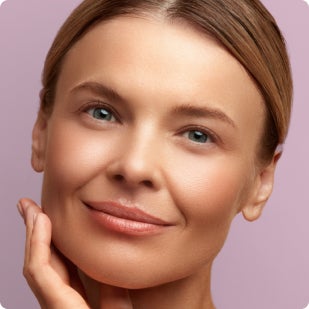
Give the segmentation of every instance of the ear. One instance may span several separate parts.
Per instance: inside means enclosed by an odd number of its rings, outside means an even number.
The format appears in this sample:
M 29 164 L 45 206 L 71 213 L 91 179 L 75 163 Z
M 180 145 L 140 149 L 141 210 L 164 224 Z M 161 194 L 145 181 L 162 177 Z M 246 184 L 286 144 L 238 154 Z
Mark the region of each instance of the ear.
M 245 219 L 249 221 L 253 221 L 259 218 L 262 213 L 265 204 L 269 198 L 271 194 L 273 189 L 275 170 L 278 161 L 281 155 L 281 151 L 274 154 L 274 155 L 270 163 L 267 165 L 261 168 L 255 178 L 252 189 L 246 204 L 242 209 L 242 213 Z
M 33 168 L 36 172 L 40 172 L 44 171 L 45 160 L 45 156 L 47 137 L 47 116 L 43 114 L 44 113 L 40 111 L 38 115 L 37 119 L 34 125 L 32 133 L 32 149 L 31 164 Z

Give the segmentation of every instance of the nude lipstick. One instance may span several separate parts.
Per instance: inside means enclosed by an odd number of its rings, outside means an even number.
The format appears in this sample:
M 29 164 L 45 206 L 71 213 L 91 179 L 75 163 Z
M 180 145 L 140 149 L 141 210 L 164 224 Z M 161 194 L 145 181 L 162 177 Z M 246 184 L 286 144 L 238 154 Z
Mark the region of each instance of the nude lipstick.
M 88 202 L 88 201 L 84 203 L 89 211 L 91 218 L 106 229 L 123 234 L 139 236 L 146 235 L 151 235 L 163 232 L 167 228 L 172 225 L 161 219 L 148 214 L 137 207 L 131 205 L 129 206 L 113 201 L 95 202 Z

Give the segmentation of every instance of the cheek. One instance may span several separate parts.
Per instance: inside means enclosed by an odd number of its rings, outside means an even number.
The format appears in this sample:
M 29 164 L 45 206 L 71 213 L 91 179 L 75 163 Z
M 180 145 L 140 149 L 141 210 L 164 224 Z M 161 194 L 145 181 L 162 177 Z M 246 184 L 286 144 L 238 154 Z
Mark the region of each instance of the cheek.
M 170 188 L 177 188 L 173 196 L 179 196 L 179 204 L 190 205 L 187 210 L 189 216 L 199 217 L 202 213 L 207 212 L 221 213 L 227 211 L 233 212 L 235 206 L 240 200 L 240 196 L 247 184 L 248 178 L 249 166 L 240 159 L 227 156 L 212 157 L 192 160 L 191 159 L 190 163 L 180 168 L 181 165 L 176 163 L 178 167 L 172 168 L 175 172 L 173 176 L 174 181 Z
M 195 239 L 205 243 L 205 240 L 213 245 L 214 251 L 220 249 L 226 237 L 231 222 L 235 215 L 237 214 L 244 190 L 247 185 L 247 173 L 250 167 L 236 158 L 221 156 L 223 157 L 212 157 L 192 160 L 186 167 L 180 168 L 173 167 L 177 171 L 174 175 L 174 180 L 170 186 L 176 203 L 186 219 L 186 224 Z
M 55 122 L 49 129 L 47 148 L 45 160 L 44 176 L 42 196 L 42 204 L 44 208 L 50 215 L 59 216 L 65 211 L 61 205 L 67 205 L 70 200 L 75 197 L 79 189 L 92 179 L 101 174 L 111 156 L 108 149 L 112 149 L 112 145 L 104 143 L 104 137 L 95 134 L 91 134 L 85 129 L 82 130 L 77 126 L 65 120 L 64 124 Z
M 71 127 L 67 125 L 64 126 L 56 124 L 49 132 L 44 174 L 49 186 L 53 187 L 56 186 L 60 189 L 73 190 L 84 185 L 87 181 L 103 170 L 110 155 L 108 149 L 110 149 L 112 145 L 106 145 L 104 137 L 90 133 L 86 130 L 82 130 L 75 126 Z
M 115 155 L 111 149 L 117 149 L 117 139 L 109 138 L 104 139 L 104 134 L 91 134 L 86 130 L 65 122 L 65 126 L 61 124 L 51 128 L 48 141 L 43 190 L 43 199 L 42 203 L 53 224 L 53 241 L 62 252 L 85 272 L 99 280 L 119 280 L 119 282 L 132 282 L 132 274 L 138 274 L 139 282 L 139 288 L 146 284 L 151 285 L 178 279 L 192 273 L 211 260 L 220 250 L 226 237 L 230 223 L 236 212 L 235 210 L 242 187 L 245 182 L 244 171 L 247 167 L 240 164 L 241 160 L 225 156 L 190 157 L 187 153 L 173 150 L 166 160 L 160 161 L 167 185 L 166 190 L 174 205 L 183 219 L 185 227 L 165 236 L 150 244 L 117 242 L 93 228 L 83 215 L 82 211 L 78 212 L 72 202 L 77 200 L 75 196 L 79 190 L 98 177 L 104 177 L 104 171 Z M 119 250 L 127 253 L 127 261 L 123 264 L 123 259 L 119 254 Z M 80 250 L 81 245 L 88 250 Z M 153 278 L 154 271 L 158 275 Z M 90 241 L 89 236 L 90 232 L 92 236 Z M 144 271 L 150 268 L 150 272 Z M 107 271 L 111 272 L 108 276 Z

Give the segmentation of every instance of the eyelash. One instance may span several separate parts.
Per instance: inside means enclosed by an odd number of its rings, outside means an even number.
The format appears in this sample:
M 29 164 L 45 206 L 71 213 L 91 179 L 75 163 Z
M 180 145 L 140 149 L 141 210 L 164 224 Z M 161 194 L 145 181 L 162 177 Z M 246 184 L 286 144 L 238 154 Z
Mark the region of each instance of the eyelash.
M 211 143 L 212 144 L 217 142 L 219 138 L 218 137 L 215 133 L 210 130 L 200 126 L 195 126 L 191 125 L 193 126 L 188 126 L 182 129 L 180 133 L 178 134 L 183 135 L 186 133 L 192 132 L 193 131 L 200 132 L 206 135 L 210 140 L 211 141 L 207 141 L 204 143 L 195 142 L 189 139 L 189 137 L 186 138 L 194 144 L 200 145 L 207 144 Z
M 83 105 L 79 110 L 79 112 L 87 113 L 92 109 L 99 109 L 101 108 L 107 110 L 110 114 L 111 112 L 112 116 L 116 119 L 116 121 L 120 122 L 120 118 L 118 113 L 109 105 L 100 101 L 92 101 L 94 102 L 89 102 Z M 91 118 L 95 119 L 94 117 Z
M 182 129 L 178 134 L 183 136 L 186 133 L 192 132 L 193 131 L 200 132 L 206 135 L 210 140 L 209 143 L 207 140 L 205 143 L 195 142 L 191 140 L 190 140 L 188 136 L 187 138 L 192 144 L 196 144 L 198 146 L 211 143 L 211 144 L 216 143 L 219 139 L 217 135 L 214 132 L 207 128 L 200 126 L 193 125 L 189 125 Z M 100 101 L 94 101 L 84 104 L 79 110 L 80 112 L 87 113 L 92 109 L 99 108 L 105 109 L 112 114 L 112 115 L 116 120 L 116 121 L 121 123 L 119 114 L 113 109 L 110 105 Z M 89 115 L 95 120 L 96 120 L 93 116 Z

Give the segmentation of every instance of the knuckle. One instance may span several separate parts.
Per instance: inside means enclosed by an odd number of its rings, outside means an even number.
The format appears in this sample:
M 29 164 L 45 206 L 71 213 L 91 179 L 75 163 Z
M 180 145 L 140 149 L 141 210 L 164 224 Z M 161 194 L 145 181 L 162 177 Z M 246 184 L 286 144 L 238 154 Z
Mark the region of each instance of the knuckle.
M 23 267 L 23 275 L 26 279 L 27 281 L 36 282 L 37 280 L 37 278 L 38 270 L 36 266 L 32 264 L 28 264 Z

